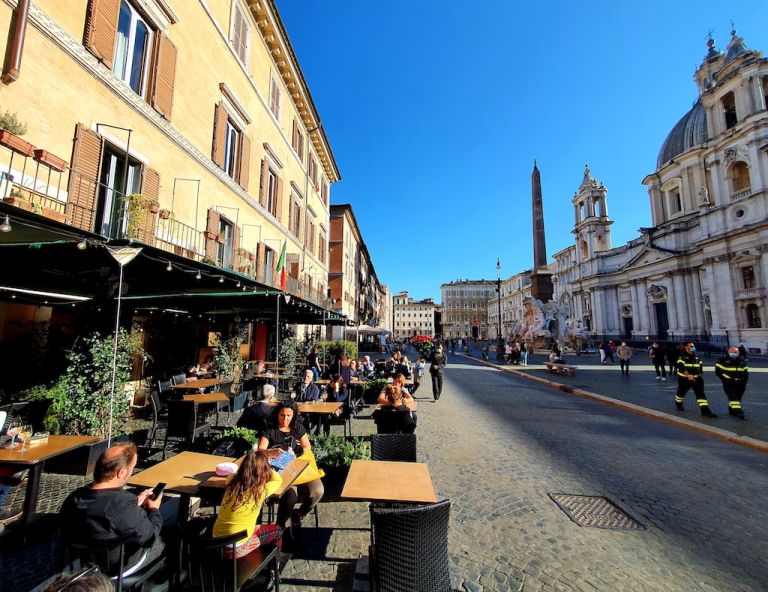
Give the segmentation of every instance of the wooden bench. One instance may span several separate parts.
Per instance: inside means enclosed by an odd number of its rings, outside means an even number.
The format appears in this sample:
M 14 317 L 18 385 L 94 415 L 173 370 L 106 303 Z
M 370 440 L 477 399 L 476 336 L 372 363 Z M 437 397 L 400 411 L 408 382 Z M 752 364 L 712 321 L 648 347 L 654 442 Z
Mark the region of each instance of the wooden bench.
M 574 376 L 577 369 L 577 366 L 572 366 L 565 364 L 553 363 L 547 362 L 545 364 L 548 371 L 554 373 L 563 375 Z

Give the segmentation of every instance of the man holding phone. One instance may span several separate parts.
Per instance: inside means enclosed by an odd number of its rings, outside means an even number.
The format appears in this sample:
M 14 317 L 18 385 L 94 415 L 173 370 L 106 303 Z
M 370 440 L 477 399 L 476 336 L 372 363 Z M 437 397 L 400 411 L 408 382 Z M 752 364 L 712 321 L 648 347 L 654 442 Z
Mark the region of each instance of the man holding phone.
M 128 575 L 160 556 L 164 547 L 160 534 L 164 522 L 160 510 L 162 498 L 161 487 L 155 496 L 152 488 L 136 494 L 123 489 L 132 474 L 137 462 L 137 452 L 135 444 L 129 442 L 111 446 L 98 458 L 94 472 L 94 484 L 79 488 L 69 495 L 61 508 L 62 534 L 69 541 L 81 544 L 97 544 L 132 532 L 134 536 L 125 547 L 125 566 L 124 575 Z M 116 552 L 114 558 L 110 556 L 110 567 L 116 570 L 119 559 Z

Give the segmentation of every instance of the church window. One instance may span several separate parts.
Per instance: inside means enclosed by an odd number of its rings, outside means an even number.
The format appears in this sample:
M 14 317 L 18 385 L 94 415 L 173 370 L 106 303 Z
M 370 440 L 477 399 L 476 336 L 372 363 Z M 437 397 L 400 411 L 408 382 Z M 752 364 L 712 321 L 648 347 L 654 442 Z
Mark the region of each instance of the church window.
M 584 203 L 579 204 L 579 220 L 580 222 L 585 220 L 586 218 L 586 208 Z
M 747 324 L 748 328 L 762 328 L 762 324 L 760 315 L 760 311 L 758 305 L 754 304 L 748 304 L 746 308 Z
M 601 217 L 601 218 L 606 216 L 605 212 L 603 199 L 597 198 L 595 201 L 595 210 L 596 216 Z
M 729 170 L 729 174 L 731 186 L 731 195 L 734 196 L 736 194 L 741 193 L 750 189 L 750 182 L 749 169 L 746 163 L 740 161 L 734 163 Z
M 755 280 L 754 269 L 752 266 L 749 266 L 741 268 L 741 272 L 742 276 L 743 286 L 745 290 L 751 289 L 755 287 Z
M 735 97 L 733 92 L 729 92 L 722 98 L 722 106 L 725 119 L 725 123 L 726 129 L 730 129 L 738 123 L 736 108 Z
M 682 212 L 682 205 L 681 194 L 679 188 L 676 188 L 669 192 L 669 198 L 670 214 L 676 214 Z
M 585 258 L 583 259 L 589 258 L 589 249 L 588 245 L 586 241 L 582 240 L 581 243 L 581 248 L 582 258 Z
M 763 76 L 762 79 L 762 91 L 764 99 L 764 105 L 767 110 L 768 108 L 768 76 Z

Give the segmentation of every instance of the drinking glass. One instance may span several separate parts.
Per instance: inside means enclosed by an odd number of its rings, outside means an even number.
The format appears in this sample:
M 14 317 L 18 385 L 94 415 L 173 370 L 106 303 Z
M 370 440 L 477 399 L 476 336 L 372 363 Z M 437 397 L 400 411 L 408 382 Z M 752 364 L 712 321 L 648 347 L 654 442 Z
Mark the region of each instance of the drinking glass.
M 19 436 L 21 440 L 21 448 L 22 452 L 28 450 L 30 447 L 30 440 L 33 433 L 33 426 L 28 424 L 22 424 L 20 431 Z
M 9 423 L 7 431 L 7 435 L 11 437 L 11 441 L 8 447 L 11 448 L 17 448 L 19 444 L 18 445 L 17 439 L 21 431 L 21 427 L 20 423 L 14 421 Z

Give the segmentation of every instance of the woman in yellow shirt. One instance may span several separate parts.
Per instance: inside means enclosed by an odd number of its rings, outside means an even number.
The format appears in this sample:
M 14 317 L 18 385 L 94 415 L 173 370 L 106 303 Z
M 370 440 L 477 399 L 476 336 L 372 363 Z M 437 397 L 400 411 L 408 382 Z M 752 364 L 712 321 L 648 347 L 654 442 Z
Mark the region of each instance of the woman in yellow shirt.
M 257 520 L 264 502 L 267 498 L 278 490 L 282 483 L 282 477 L 272 469 L 264 452 L 252 450 L 246 454 L 237 472 L 229 478 L 225 491 L 221 508 L 213 528 L 213 535 L 218 537 L 231 535 L 245 530 L 248 536 L 236 543 L 235 554 L 239 559 L 262 545 L 271 544 L 281 547 L 282 528 L 275 524 L 267 524 L 257 525 Z

